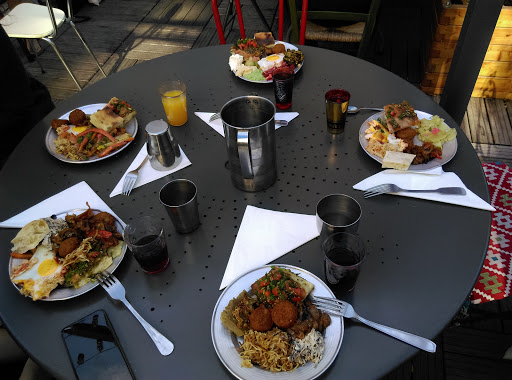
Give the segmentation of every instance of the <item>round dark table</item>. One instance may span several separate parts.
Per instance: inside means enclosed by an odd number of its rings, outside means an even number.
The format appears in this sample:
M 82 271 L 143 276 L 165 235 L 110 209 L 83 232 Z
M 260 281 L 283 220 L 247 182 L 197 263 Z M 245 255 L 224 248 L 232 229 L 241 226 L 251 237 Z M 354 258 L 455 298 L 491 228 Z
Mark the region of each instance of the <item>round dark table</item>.
M 0 172 L 0 220 L 4 220 L 84 179 L 126 223 L 141 215 L 151 214 L 164 219 L 171 262 L 170 268 L 158 275 L 145 275 L 129 253 L 115 272 L 126 288 L 127 297 L 143 317 L 174 342 L 176 350 L 169 356 L 162 356 L 137 321 L 124 306 L 114 303 L 100 286 L 72 300 L 56 302 L 36 302 L 22 296 L 12 285 L 7 274 L 11 240 L 19 230 L 0 229 L 0 246 L 4 256 L 0 266 L 0 317 L 17 342 L 43 367 L 58 378 L 69 379 L 74 375 L 59 333 L 63 327 L 98 309 L 105 309 L 110 318 L 137 378 L 213 379 L 231 376 L 217 357 L 211 341 L 210 326 L 213 309 L 220 294 L 219 287 L 246 205 L 280 211 L 313 214 L 319 198 L 331 193 L 346 193 L 359 201 L 364 211 L 358 232 L 368 244 L 370 252 L 353 293 L 343 299 L 352 303 L 356 311 L 369 319 L 432 339 L 441 332 L 465 300 L 477 279 L 488 246 L 491 212 L 446 204 L 387 195 L 366 199 L 351 186 L 381 170 L 380 165 L 368 156 L 358 144 L 358 130 L 370 112 L 348 116 L 344 135 L 334 136 L 326 131 L 324 94 L 328 89 L 341 87 L 350 91 L 352 105 L 377 107 L 407 99 L 416 109 L 442 116 L 450 126 L 458 129 L 458 152 L 443 170 L 456 172 L 472 192 L 489 201 L 488 190 L 481 165 L 468 139 L 443 109 L 411 84 L 373 64 L 336 52 L 304 46 L 305 64 L 296 77 L 292 109 L 301 115 L 288 125 L 276 131 L 278 179 L 270 189 L 256 193 L 244 193 L 233 186 L 225 165 L 227 157 L 224 139 L 194 115 L 193 111 L 216 112 L 231 98 L 255 92 L 274 101 L 272 85 L 246 82 L 234 76 L 228 69 L 229 46 L 225 45 L 182 52 L 149 61 L 109 76 L 62 103 L 24 138 Z M 78 165 L 62 163 L 47 152 L 43 141 L 51 120 L 78 106 L 107 101 L 113 96 L 126 100 L 137 110 L 140 132 L 131 146 L 113 157 L 93 164 Z M 134 190 L 130 196 L 108 196 L 144 143 L 144 127 L 149 121 L 166 117 L 157 90 L 158 83 L 176 76 L 182 77 L 187 84 L 189 120 L 185 126 L 173 128 L 173 133 L 192 163 L 189 167 Z M 415 348 L 365 326 L 348 321 L 339 356 L 324 374 L 324 378 L 365 379 L 379 378 L 419 351 Z M 187 178 L 197 183 L 201 226 L 194 233 L 178 235 L 158 199 L 158 192 L 164 183 L 175 178 Z M 314 239 L 280 258 L 276 262 L 299 266 L 323 278 L 320 240 Z M 85 206 L 86 200 L 77 195 L 77 207 Z

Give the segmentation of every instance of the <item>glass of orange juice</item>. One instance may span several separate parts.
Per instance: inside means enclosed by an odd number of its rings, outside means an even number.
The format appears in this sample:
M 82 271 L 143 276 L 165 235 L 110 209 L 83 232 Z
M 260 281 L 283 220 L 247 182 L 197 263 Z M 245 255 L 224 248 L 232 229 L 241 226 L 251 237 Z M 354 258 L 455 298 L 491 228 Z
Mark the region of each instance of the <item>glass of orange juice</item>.
M 184 83 L 178 80 L 174 80 L 172 81 L 164 82 L 159 87 L 159 91 L 168 122 L 172 126 L 180 126 L 186 123 L 188 119 L 186 101 L 186 87 Z

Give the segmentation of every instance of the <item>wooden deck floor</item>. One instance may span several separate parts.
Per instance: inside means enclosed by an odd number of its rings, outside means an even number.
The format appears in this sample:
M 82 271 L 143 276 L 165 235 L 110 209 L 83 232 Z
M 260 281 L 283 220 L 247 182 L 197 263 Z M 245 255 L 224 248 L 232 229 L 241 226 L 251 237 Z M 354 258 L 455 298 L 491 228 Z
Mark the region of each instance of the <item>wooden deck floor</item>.
M 75 15 L 91 17 L 89 21 L 77 24 L 107 73 L 113 73 L 154 58 L 188 49 L 219 44 L 209 0 L 103 0 L 98 7 L 82 1 Z M 436 339 L 438 351 L 435 355 L 420 353 L 386 376 L 385 380 L 416 379 L 483 379 L 487 380 L 512 378 L 512 361 L 501 359 L 507 348 L 512 346 L 512 300 L 506 299 L 479 305 L 472 305 L 466 318 L 459 318 Z M 383 2 L 377 25 L 378 32 L 375 46 L 393 41 L 394 49 L 379 49 L 370 60 L 418 86 L 423 71 L 422 62 L 428 51 L 429 7 L 433 0 L 420 0 L 416 1 L 396 0 Z M 501 161 L 512 167 L 512 102 L 499 99 L 472 98 L 461 127 L 473 144 L 483 162 Z M 47 73 L 42 74 L 36 62 L 31 62 L 21 54 L 26 69 L 47 86 L 55 103 L 65 100 L 78 91 L 53 50 L 41 41 L 42 52 L 39 57 Z M 101 80 L 102 76 L 70 27 L 64 26 L 55 40 L 81 84 L 85 87 Z M 265 29 L 249 0 L 242 0 L 246 35 Z M 258 5 L 277 36 L 277 0 L 258 0 Z M 226 37 L 228 43 L 235 41 L 239 35 L 235 19 L 233 30 Z M 413 33 L 403 33 L 404 25 L 397 27 L 397 23 L 405 19 Z M 228 0 L 220 2 L 221 17 L 225 14 Z

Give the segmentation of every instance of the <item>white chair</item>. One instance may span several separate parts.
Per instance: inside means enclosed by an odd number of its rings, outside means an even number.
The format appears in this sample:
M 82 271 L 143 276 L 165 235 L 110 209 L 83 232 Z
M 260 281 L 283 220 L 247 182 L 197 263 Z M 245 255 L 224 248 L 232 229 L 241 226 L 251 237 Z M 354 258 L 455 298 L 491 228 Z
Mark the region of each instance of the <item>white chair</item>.
M 20 38 L 29 40 L 34 39 L 42 39 L 49 43 L 53 48 L 74 81 L 81 91 L 82 88 L 58 49 L 52 40 L 57 34 L 57 29 L 66 21 L 71 25 L 87 50 L 94 60 L 102 73 L 106 78 L 106 74 L 91 50 L 78 30 L 72 20 L 72 11 L 70 1 L 67 1 L 68 11 L 68 18 L 62 10 L 52 7 L 50 0 L 47 0 L 46 6 L 29 3 L 22 3 L 13 8 L 0 22 L 8 36 L 14 38 Z

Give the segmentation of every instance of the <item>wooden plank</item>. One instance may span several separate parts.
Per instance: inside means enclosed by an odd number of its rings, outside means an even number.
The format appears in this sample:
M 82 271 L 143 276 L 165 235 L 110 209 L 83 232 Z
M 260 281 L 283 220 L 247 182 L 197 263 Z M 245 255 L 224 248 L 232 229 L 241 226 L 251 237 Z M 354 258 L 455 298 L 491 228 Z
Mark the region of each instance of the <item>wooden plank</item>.
M 478 76 L 493 77 L 499 77 L 508 78 L 512 77 L 512 62 L 484 61 Z M 448 73 L 450 68 L 452 59 L 450 58 L 431 58 L 426 66 L 425 70 L 426 72 L 441 73 Z
M 512 145 L 512 127 L 510 121 L 508 117 L 507 112 L 504 101 L 501 99 L 485 99 L 485 102 L 489 119 L 489 121 L 495 144 L 504 145 Z
M 490 45 L 488 49 L 484 58 L 485 61 L 491 61 L 512 62 L 512 45 Z M 433 41 L 431 46 L 430 53 L 430 58 L 452 58 L 453 56 L 456 45 L 456 42 L 447 43 L 447 42 Z
M 498 145 L 490 144 L 472 143 L 473 146 L 478 156 L 481 156 L 494 159 L 492 161 L 498 161 L 501 159 L 512 160 L 512 147 L 510 146 Z
M 472 95 L 474 97 L 488 97 L 502 99 L 512 99 L 512 78 L 506 78 L 478 77 Z M 429 94 L 441 94 L 446 80 L 447 74 L 437 73 L 429 73 L 425 73 L 421 82 L 421 90 Z
M 467 115 L 467 110 L 466 113 L 464 115 L 462 122 L 460 126 L 462 130 L 470 141 L 472 141 L 471 130 L 469 126 L 468 116 Z
M 445 375 L 444 380 L 501 380 L 509 378 L 512 370 L 512 364 L 503 360 L 478 358 L 447 352 L 445 355 Z
M 436 32 L 434 37 L 435 41 L 452 42 L 457 42 L 461 31 L 461 26 L 447 25 L 438 25 Z M 512 42 L 512 28 L 496 28 L 493 34 L 491 39 L 490 44 L 506 45 L 510 45 Z
M 484 101 L 480 98 L 471 98 L 469 102 L 467 112 L 469 125 L 471 130 L 471 134 L 473 142 L 484 143 L 494 143 L 487 115 Z
M 505 352 L 512 344 L 512 335 L 504 334 L 502 332 L 490 331 L 484 331 L 466 327 L 458 327 L 456 328 L 448 328 L 444 330 L 443 335 L 444 350 L 448 352 L 461 354 L 474 357 L 500 360 Z
M 512 125 L 512 102 L 509 98 L 509 100 L 505 100 L 505 105 L 509 119 Z

